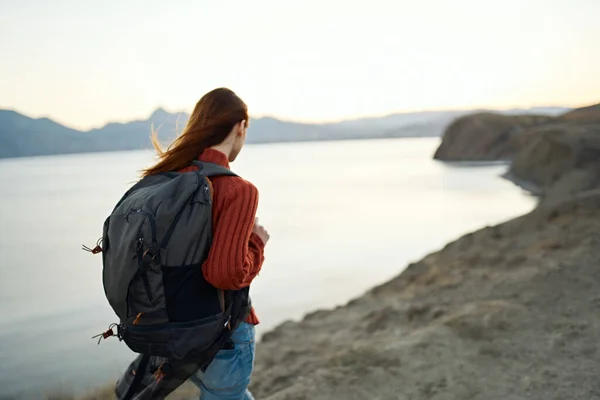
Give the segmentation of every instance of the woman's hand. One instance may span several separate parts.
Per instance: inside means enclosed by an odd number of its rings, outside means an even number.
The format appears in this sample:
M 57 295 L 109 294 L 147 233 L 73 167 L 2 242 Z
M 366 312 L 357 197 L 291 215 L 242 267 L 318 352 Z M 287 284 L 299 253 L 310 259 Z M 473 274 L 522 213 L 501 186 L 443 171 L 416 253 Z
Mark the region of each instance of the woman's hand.
M 266 245 L 270 237 L 269 233 L 267 231 L 263 226 L 259 224 L 259 220 L 256 216 L 252 232 L 258 235 L 265 245 Z

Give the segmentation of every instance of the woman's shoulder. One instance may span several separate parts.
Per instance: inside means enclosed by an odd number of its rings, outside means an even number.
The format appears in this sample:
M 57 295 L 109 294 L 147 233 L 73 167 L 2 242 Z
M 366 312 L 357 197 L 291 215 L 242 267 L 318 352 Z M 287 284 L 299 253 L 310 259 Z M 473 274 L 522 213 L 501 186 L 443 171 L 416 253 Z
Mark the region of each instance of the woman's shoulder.
M 246 196 L 253 197 L 258 195 L 258 188 L 251 182 L 239 176 L 223 176 L 216 180 L 213 184 L 223 191 L 227 197 L 232 196 Z
M 251 192 L 252 193 L 258 193 L 258 188 L 251 182 L 239 176 L 234 176 L 232 180 L 232 184 L 235 185 L 238 190 Z

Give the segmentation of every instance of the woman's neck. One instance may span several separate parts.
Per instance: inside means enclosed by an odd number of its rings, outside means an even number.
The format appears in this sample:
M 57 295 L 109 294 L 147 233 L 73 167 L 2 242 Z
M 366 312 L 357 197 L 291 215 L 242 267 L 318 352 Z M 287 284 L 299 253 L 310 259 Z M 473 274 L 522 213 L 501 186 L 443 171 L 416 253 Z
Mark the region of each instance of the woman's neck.
M 229 160 L 232 150 L 232 145 L 233 144 L 224 142 L 217 145 L 213 146 L 210 147 L 210 149 L 218 151 L 224 154 L 227 158 Z

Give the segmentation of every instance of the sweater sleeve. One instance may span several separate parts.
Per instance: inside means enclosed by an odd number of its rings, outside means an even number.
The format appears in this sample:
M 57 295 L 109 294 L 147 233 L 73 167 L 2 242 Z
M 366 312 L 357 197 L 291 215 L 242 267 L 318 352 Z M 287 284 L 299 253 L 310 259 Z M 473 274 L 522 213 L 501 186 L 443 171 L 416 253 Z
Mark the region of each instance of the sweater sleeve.
M 251 282 L 258 274 L 264 260 L 264 244 L 258 236 L 252 232 L 258 204 L 258 190 L 253 185 L 242 180 L 233 185 L 224 198 L 224 203 L 213 230 L 213 241 L 208 257 L 203 266 L 203 273 L 206 280 L 215 287 L 226 290 L 237 290 L 249 286 Z

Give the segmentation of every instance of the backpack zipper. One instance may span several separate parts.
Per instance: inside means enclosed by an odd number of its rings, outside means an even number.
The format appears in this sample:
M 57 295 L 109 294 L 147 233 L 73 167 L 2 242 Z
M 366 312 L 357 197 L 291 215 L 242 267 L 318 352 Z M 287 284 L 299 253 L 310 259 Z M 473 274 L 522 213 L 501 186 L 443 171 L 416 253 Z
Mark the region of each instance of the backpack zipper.
M 151 226 L 152 238 L 153 243 L 157 244 L 156 235 L 156 226 L 155 221 L 153 215 L 139 208 L 137 209 L 132 209 L 125 215 L 125 219 L 128 221 L 130 214 L 134 213 L 138 213 L 144 215 L 149 221 Z
M 144 256 L 143 249 L 143 245 L 144 239 L 141 233 L 136 242 L 136 249 L 138 260 L 138 270 L 129 284 L 128 293 L 131 289 L 131 285 L 136 278 L 141 278 L 143 285 L 148 297 L 149 301 L 152 302 L 154 298 L 153 294 L 152 294 L 147 271 L 147 267 L 141 268 L 141 263 Z M 131 214 L 136 213 L 140 214 L 146 217 L 150 224 L 153 245 L 158 246 L 156 238 L 156 224 L 153 215 L 139 208 L 135 209 L 131 208 L 125 215 L 125 219 L 128 221 Z M 129 305 L 129 301 L 127 298 L 127 302 Z M 155 257 L 157 254 L 154 254 Z
M 137 333 L 159 331 L 165 329 L 179 329 L 190 328 L 203 325 L 208 324 L 215 322 L 220 318 L 216 315 L 212 315 L 210 316 L 195 320 L 179 322 L 169 322 L 157 324 L 149 325 L 136 325 L 128 324 L 127 329 L 133 332 L 139 332 Z M 231 318 L 229 315 L 223 322 L 223 327 L 226 327 Z

